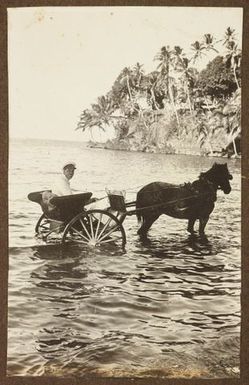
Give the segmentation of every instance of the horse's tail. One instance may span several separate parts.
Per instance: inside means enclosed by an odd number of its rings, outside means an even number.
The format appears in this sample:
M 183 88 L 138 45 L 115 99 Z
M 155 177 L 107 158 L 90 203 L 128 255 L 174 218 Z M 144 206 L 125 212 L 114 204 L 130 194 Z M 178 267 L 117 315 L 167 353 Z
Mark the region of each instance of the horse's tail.
M 139 199 L 139 193 L 137 194 L 136 207 L 136 211 L 137 209 L 136 214 L 137 220 L 139 225 L 141 224 L 143 217 L 143 215 L 141 213 Z
M 139 226 L 140 225 L 142 221 L 142 216 L 140 212 L 136 212 L 136 215 Z

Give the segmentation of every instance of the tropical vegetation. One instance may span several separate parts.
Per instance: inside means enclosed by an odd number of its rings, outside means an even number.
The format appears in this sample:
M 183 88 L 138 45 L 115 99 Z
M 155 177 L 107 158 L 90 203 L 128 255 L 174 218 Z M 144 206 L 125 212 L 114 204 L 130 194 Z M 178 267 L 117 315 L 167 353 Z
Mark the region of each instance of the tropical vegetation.
M 180 46 L 171 47 L 167 45 L 163 46 L 154 56 L 155 70 L 146 74 L 141 63 L 137 63 L 132 67 L 125 67 L 116 78 L 108 93 L 101 96 L 89 108 L 82 111 L 77 129 L 94 131 L 99 130 L 107 131 L 111 127 L 115 127 L 115 138 L 107 142 L 104 146 L 109 148 L 129 150 L 174 153 L 182 153 L 238 156 L 240 152 L 241 114 L 241 50 L 237 42 L 235 30 L 229 27 L 221 39 L 217 40 L 210 34 L 204 35 L 202 39 L 191 44 L 191 54 L 189 58 Z M 215 56 L 202 70 L 198 70 L 198 64 L 202 58 L 211 53 Z

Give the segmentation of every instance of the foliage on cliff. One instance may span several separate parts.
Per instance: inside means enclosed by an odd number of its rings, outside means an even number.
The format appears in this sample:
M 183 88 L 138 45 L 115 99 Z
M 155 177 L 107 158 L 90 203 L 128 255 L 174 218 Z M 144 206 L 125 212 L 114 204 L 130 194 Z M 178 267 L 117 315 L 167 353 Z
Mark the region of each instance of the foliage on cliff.
M 241 103 L 240 95 L 241 69 L 241 50 L 237 45 L 234 29 L 227 28 L 224 38 L 216 42 L 212 34 L 206 34 L 201 41 L 194 42 L 191 47 L 193 53 L 191 57 L 187 57 L 180 46 L 171 47 L 163 46 L 154 58 L 156 66 L 154 71 L 146 74 L 143 69 L 143 65 L 138 63 L 133 67 L 125 67 L 117 77 L 108 93 L 98 98 L 97 102 L 93 104 L 82 112 L 77 129 L 86 130 L 107 130 L 111 126 L 115 128 L 116 135 L 115 139 L 105 144 L 107 148 L 121 149 L 139 151 L 154 151 L 172 153 L 198 153 L 210 154 L 231 152 L 238 156 L 238 144 L 241 129 L 240 125 Z M 200 73 L 195 67 L 200 57 L 214 51 L 217 55 Z M 221 40 L 224 53 L 220 55 L 217 48 Z

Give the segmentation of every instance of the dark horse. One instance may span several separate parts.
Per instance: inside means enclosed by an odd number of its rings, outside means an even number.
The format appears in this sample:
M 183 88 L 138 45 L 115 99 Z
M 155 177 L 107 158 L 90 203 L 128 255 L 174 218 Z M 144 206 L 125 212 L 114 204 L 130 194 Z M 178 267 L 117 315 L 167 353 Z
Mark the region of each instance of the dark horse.
M 153 182 L 143 187 L 137 194 L 136 204 L 137 216 L 139 223 L 142 218 L 142 224 L 138 231 L 138 235 L 145 236 L 152 225 L 156 221 L 160 215 L 165 214 L 175 218 L 188 219 L 188 226 L 187 230 L 192 234 L 194 233 L 194 225 L 196 220 L 199 219 L 199 232 L 200 236 L 204 236 L 204 231 L 210 215 L 214 208 L 214 203 L 217 198 L 217 190 L 220 188 L 225 194 L 229 194 L 231 190 L 230 181 L 233 177 L 229 172 L 226 164 L 219 164 L 215 163 L 207 172 L 202 172 L 197 180 L 191 183 L 186 183 L 182 185 L 177 185 L 161 182 Z

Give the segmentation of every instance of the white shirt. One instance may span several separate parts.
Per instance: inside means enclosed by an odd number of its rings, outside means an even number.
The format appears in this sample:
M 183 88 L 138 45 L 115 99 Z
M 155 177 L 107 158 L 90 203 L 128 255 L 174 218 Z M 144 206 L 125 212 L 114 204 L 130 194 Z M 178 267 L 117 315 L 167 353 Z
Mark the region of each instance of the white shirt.
M 68 180 L 64 174 L 63 174 L 59 176 L 52 187 L 52 192 L 58 196 L 71 195 L 72 193 L 69 180 Z

